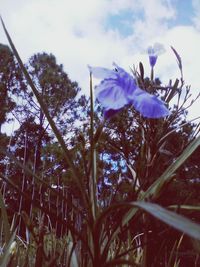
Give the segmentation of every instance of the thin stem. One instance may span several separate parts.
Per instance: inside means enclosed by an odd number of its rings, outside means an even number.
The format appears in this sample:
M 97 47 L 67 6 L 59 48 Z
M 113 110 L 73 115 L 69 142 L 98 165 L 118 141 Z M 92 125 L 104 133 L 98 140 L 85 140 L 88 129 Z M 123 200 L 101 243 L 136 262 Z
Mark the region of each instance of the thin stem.
M 93 105 L 94 105 L 92 80 L 92 74 L 90 71 L 90 104 L 91 112 L 90 116 L 91 122 L 90 120 L 91 126 L 90 133 L 91 151 L 91 164 L 92 168 L 91 179 L 91 202 L 93 218 L 95 221 L 96 215 L 96 210 L 97 204 L 96 193 L 96 153 L 94 139 L 94 109 Z
M 154 69 L 155 68 L 151 67 L 151 81 L 153 81 L 154 77 Z

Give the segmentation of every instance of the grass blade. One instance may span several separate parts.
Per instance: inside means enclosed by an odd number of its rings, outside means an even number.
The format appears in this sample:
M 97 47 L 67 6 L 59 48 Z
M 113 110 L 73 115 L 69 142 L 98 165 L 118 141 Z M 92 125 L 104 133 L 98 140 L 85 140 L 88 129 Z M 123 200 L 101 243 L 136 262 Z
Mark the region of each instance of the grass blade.
M 142 197 L 142 199 L 149 198 L 156 198 L 160 195 L 161 191 L 166 183 L 167 183 L 172 179 L 175 172 L 191 155 L 198 147 L 200 144 L 200 135 L 199 137 L 193 140 L 186 148 L 182 153 L 166 170 L 147 190 Z
M 140 201 L 144 201 L 146 199 L 154 199 L 158 197 L 160 195 L 161 191 L 164 187 L 173 177 L 173 175 L 177 169 L 181 166 L 198 147 L 200 144 L 200 135 L 199 137 L 193 140 L 186 148 L 183 152 L 166 170 L 142 195 L 141 194 L 138 200 Z M 126 225 L 133 217 L 138 212 L 138 208 L 134 206 L 131 210 L 126 213 L 122 220 L 122 226 Z M 112 239 L 114 239 L 119 232 L 120 231 L 120 227 L 118 227 L 113 234 Z
M 178 230 L 188 235 L 193 238 L 200 240 L 200 225 L 196 223 L 181 215 L 177 214 L 174 212 L 168 210 L 156 204 L 154 204 L 146 202 L 134 202 L 131 204 L 135 205 L 140 208 L 144 209 L 144 210 L 160 220 Z
M 16 234 L 16 230 L 15 230 L 10 238 L 9 242 L 7 244 L 3 253 L 3 255 L 0 259 L 0 266 L 3 267 L 7 267 L 8 265 L 9 260 L 11 253 L 11 247 L 15 238 Z
M 3 197 L 0 191 L 0 207 L 1 211 L 2 223 L 3 223 L 2 225 L 5 238 L 5 242 L 8 243 L 10 238 L 10 225 L 9 223 L 7 214 L 6 209 L 4 202 Z
M 179 157 L 174 161 L 158 179 L 141 195 L 140 196 L 138 200 L 152 199 L 156 199 L 161 193 L 161 192 L 165 185 L 173 179 L 173 176 L 175 172 L 189 157 L 198 147 L 200 144 L 200 135 L 199 137 L 195 139 L 190 143 Z M 137 208 L 135 208 L 128 212 L 128 213 L 124 218 L 122 225 L 124 225 L 136 214 L 137 210 Z

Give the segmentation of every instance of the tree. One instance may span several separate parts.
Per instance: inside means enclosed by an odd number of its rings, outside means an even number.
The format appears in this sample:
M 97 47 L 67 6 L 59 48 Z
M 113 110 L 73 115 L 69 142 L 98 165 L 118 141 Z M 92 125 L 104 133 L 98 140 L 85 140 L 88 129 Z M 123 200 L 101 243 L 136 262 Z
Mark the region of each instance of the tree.
M 20 70 L 19 67 L 14 58 L 14 56 L 10 49 L 7 45 L 0 44 L 0 104 L 1 108 L 0 113 L 0 132 L 2 124 L 6 122 L 8 118 L 8 114 L 13 110 L 16 105 L 15 101 L 17 100 L 13 98 L 14 93 L 16 96 L 19 94 L 19 90 L 24 87 L 23 78 Z
M 63 182 L 61 177 L 64 177 L 68 170 L 64 160 L 62 150 L 58 147 L 58 143 L 54 139 L 45 117 L 35 98 L 27 85 L 25 86 L 19 96 L 21 100 L 15 109 L 15 116 L 18 120 L 20 124 L 20 128 L 14 133 L 11 144 L 11 148 L 15 157 L 23 166 L 27 166 L 32 172 L 32 175 L 28 174 L 14 163 L 10 162 L 9 172 L 8 177 L 15 180 L 16 184 L 21 191 L 28 193 L 31 199 L 28 200 L 21 197 L 16 189 L 11 188 L 7 196 L 12 213 L 18 209 L 20 213 L 23 210 L 29 214 L 36 203 L 42 204 L 45 207 L 45 203 L 58 210 L 58 207 L 55 207 L 56 197 L 52 195 L 51 198 L 46 198 L 48 188 L 43 184 L 34 179 L 34 175 L 36 175 L 51 187 L 60 187 L 70 183 L 72 188 L 72 182 Z M 70 80 L 64 71 L 62 65 L 58 65 L 54 56 L 44 53 L 35 55 L 29 60 L 27 67 L 34 82 L 37 86 L 38 91 L 42 97 L 50 113 L 60 130 L 65 136 L 66 143 L 73 149 L 75 145 L 72 140 L 74 136 L 73 133 L 77 132 L 79 127 L 80 121 L 84 119 L 84 114 L 87 104 L 85 96 L 78 96 L 80 89 L 77 83 Z

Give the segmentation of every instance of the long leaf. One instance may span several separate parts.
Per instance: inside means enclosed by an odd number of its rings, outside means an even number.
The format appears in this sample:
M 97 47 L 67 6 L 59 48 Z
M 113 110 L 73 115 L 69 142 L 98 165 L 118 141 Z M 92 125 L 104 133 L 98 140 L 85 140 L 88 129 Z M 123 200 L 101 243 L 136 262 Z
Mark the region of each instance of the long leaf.
M 181 215 L 177 214 L 174 212 L 168 210 L 156 204 L 154 204 L 146 202 L 133 202 L 132 204 L 141 208 L 155 217 L 159 219 L 165 223 L 182 232 L 188 235 L 193 238 L 200 240 L 200 225 L 196 223 Z
M 148 198 L 152 197 L 155 198 L 159 196 L 164 185 L 170 181 L 175 173 L 175 172 L 191 155 L 198 147 L 200 144 L 200 135 L 199 137 L 193 140 L 186 148 L 182 153 L 167 169 L 148 189 L 144 194 L 142 197 L 142 199 Z
M 4 252 L 3 250 L 3 255 L 0 260 L 0 266 L 2 267 L 6 267 L 8 266 L 9 258 L 10 260 L 10 256 L 11 250 L 10 252 L 11 247 L 16 235 L 16 229 L 10 238 L 9 242 L 7 243 Z
M 200 211 L 200 205 L 196 206 L 198 205 L 193 206 L 195 205 L 172 205 L 168 206 L 169 209 L 173 209 L 178 210 L 176 209 L 181 210 L 196 211 Z
M 3 197 L 0 191 L 0 203 L 1 215 L 3 224 L 2 226 L 4 230 L 3 232 L 5 236 L 5 242 L 8 243 L 10 238 L 10 225 L 9 223 L 7 214 L 6 209 L 4 202 Z
M 78 267 L 78 259 L 75 251 L 76 245 L 75 241 L 74 243 L 73 240 L 72 236 L 69 230 L 69 240 L 68 247 L 67 247 L 69 255 L 69 259 L 68 266 Z
M 200 240 L 200 224 L 195 223 L 191 220 L 185 217 L 174 212 L 168 210 L 156 204 L 142 201 L 136 201 L 138 202 L 120 203 L 112 206 L 107 209 L 103 213 L 99 218 L 97 221 L 97 225 L 96 226 L 95 231 L 99 231 L 100 229 L 100 224 L 102 224 L 105 217 L 115 210 L 119 210 L 119 208 L 126 208 L 124 207 L 131 208 L 135 213 L 140 209 L 142 209 L 165 223 L 182 232 L 195 239 L 196 240 Z M 112 241 L 118 232 L 118 228 L 113 235 L 112 238 Z M 109 239 L 108 244 L 112 243 Z
M 149 198 L 154 199 L 159 196 L 160 193 L 166 183 L 168 183 L 173 177 L 173 175 L 177 169 L 181 166 L 198 147 L 200 144 L 200 135 L 199 137 L 193 140 L 186 148 L 183 152 L 167 169 L 144 193 L 140 196 L 138 200 L 142 201 Z M 133 207 L 131 210 L 126 213 L 122 220 L 122 226 L 126 225 L 135 215 L 138 211 L 138 207 Z M 115 231 L 112 236 L 112 241 L 120 231 L 120 225 Z
M 189 157 L 198 147 L 200 144 L 200 135 L 199 137 L 195 139 L 190 143 L 179 157 L 174 161 L 158 179 L 140 196 L 138 200 L 152 199 L 156 199 L 161 193 L 162 190 L 167 183 L 173 179 L 173 176 L 175 172 Z M 137 210 L 137 208 L 133 208 L 132 210 L 127 213 L 123 220 L 122 225 L 124 225 L 136 214 Z

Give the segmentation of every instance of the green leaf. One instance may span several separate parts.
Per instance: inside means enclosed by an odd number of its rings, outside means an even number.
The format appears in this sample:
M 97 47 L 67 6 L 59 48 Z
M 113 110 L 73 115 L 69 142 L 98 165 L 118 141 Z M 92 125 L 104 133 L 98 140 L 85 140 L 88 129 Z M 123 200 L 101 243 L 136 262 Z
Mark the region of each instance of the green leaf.
M 144 68 L 142 62 L 139 63 L 140 75 L 142 80 L 144 80 Z
M 196 223 L 195 223 L 183 216 L 175 213 L 175 212 L 170 211 L 156 204 L 154 204 L 146 202 L 133 202 L 132 204 L 140 208 L 144 209 L 144 210 L 165 223 L 182 232 L 188 235 L 193 238 L 200 240 L 200 225 Z
M 181 72 L 182 72 L 182 61 L 180 56 L 176 50 L 175 51 L 174 47 L 171 46 L 171 48 L 173 51 L 175 55 L 177 60 L 178 66 Z
M 7 214 L 6 209 L 4 202 L 3 197 L 0 191 L 0 205 L 2 220 L 3 224 L 2 226 L 4 230 L 5 240 L 6 243 L 8 243 L 10 238 L 10 225 L 9 223 Z
M 178 87 L 179 81 L 180 80 L 176 79 L 174 84 L 166 100 L 165 99 L 166 103 L 169 103 L 174 96 L 175 96 L 178 91 Z
M 168 208 L 173 209 L 177 210 L 175 209 L 182 210 L 180 209 L 184 210 L 195 211 L 200 211 L 200 204 L 199 206 L 189 205 L 169 205 L 171 206 L 168 206 Z
M 147 190 L 140 195 L 138 200 L 142 201 L 143 200 L 151 198 L 152 199 L 156 199 L 161 193 L 161 192 L 165 185 L 173 179 L 175 172 L 189 157 L 197 148 L 200 144 L 200 135 L 199 137 L 193 140 L 186 148 L 183 152 L 166 170 Z M 126 225 L 133 217 L 137 212 L 138 210 L 137 208 L 133 208 L 125 215 L 122 221 L 122 225 Z M 118 233 L 119 229 L 117 229 L 115 234 L 114 236 Z
M 68 236 L 69 239 L 67 248 L 69 255 L 69 261 L 68 266 L 71 266 L 78 267 L 78 260 L 75 249 L 76 245 L 77 244 L 73 242 L 73 240 L 70 230 Z
M 8 265 L 8 264 L 10 257 L 11 251 L 11 247 L 15 238 L 16 234 L 16 230 L 15 230 L 12 235 L 8 243 L 5 248 L 4 252 L 3 250 L 3 255 L 0 260 L 0 266 L 3 267 L 7 267 Z
M 176 170 L 185 162 L 198 147 L 200 144 L 200 135 L 199 137 L 195 139 L 190 143 L 179 157 L 173 162 L 159 178 L 149 187 L 142 197 L 142 199 L 140 200 L 147 198 L 151 198 L 155 199 L 156 198 L 160 195 L 161 191 L 166 184 L 172 179 L 174 175 Z

